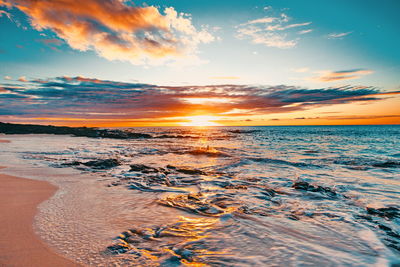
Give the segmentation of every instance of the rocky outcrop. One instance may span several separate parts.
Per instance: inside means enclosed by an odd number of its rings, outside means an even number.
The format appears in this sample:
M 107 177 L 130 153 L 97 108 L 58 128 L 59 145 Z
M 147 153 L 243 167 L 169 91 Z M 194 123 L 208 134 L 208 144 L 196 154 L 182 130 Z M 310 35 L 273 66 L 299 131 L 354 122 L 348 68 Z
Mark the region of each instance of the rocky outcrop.
M 152 138 L 152 136 L 148 134 L 140 133 L 134 133 L 120 130 L 100 129 L 97 128 L 79 127 L 53 126 L 49 125 L 41 125 L 19 124 L 4 123 L 0 122 L 0 133 L 9 134 L 44 134 L 65 135 L 69 135 L 81 137 L 102 138 L 125 139 Z

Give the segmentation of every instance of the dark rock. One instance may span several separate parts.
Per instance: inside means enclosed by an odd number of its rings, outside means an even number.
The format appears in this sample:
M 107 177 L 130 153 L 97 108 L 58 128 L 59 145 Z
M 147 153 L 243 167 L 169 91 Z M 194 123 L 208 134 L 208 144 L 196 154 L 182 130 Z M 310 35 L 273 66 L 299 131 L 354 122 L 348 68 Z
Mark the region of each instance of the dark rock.
M 131 236 L 129 237 L 128 237 L 124 240 L 127 242 L 131 244 L 137 244 L 143 241 L 138 237 L 136 236 Z
M 156 168 L 150 167 L 143 164 L 133 164 L 129 167 L 132 168 L 128 171 L 133 171 L 145 173 L 156 173 L 160 171 Z
M 65 135 L 69 135 L 82 137 L 101 138 L 126 139 L 151 138 L 152 136 L 148 134 L 138 133 L 133 133 L 120 130 L 114 130 L 93 128 L 83 127 L 74 127 L 43 125 L 19 124 L 4 123 L 0 122 L 0 133 L 9 134 L 46 134 Z
M 334 190 L 328 187 L 318 186 L 320 185 L 313 185 L 305 181 L 299 181 L 301 180 L 297 181 L 291 186 L 294 188 L 298 190 L 321 193 L 331 197 L 334 197 L 338 195 Z
M 185 174 L 194 175 L 207 175 L 207 173 L 201 170 L 194 169 L 190 169 L 178 167 L 170 165 L 166 165 L 167 169 L 181 173 Z
M 101 159 L 97 160 L 89 161 L 81 164 L 90 167 L 94 169 L 109 169 L 120 165 L 120 162 L 116 159 Z
M 130 250 L 130 249 L 129 245 L 123 243 L 119 243 L 119 244 L 112 245 L 107 247 L 107 250 L 113 254 L 120 254 L 125 253 Z
M 97 159 L 99 160 L 94 160 L 86 162 L 82 162 L 76 161 L 64 163 L 60 164 L 63 166 L 70 166 L 77 167 L 82 165 L 93 168 L 94 169 L 109 169 L 120 165 L 120 162 L 116 159 Z
M 377 163 L 376 163 L 372 165 L 373 167 L 384 168 L 396 168 L 400 167 L 400 162 L 392 161 L 385 161 L 387 162 Z
M 62 163 L 61 165 L 66 166 L 77 166 L 81 165 L 81 162 L 77 161 L 73 161 L 73 162 L 66 163 Z
M 181 168 L 175 166 L 169 165 L 167 165 L 166 168 L 173 170 L 180 173 L 192 175 L 208 175 L 205 172 L 197 169 L 193 169 Z
M 192 175 L 206 175 L 206 173 L 200 170 L 194 169 L 176 169 L 176 171 L 182 173 Z
M 376 208 L 378 209 L 367 207 L 367 211 L 369 214 L 377 216 L 382 217 L 389 219 L 392 219 L 396 217 L 400 217 L 400 209 L 394 207 L 380 208 Z
M 176 169 L 178 168 L 176 167 L 171 165 L 167 165 L 166 168 L 175 170 Z

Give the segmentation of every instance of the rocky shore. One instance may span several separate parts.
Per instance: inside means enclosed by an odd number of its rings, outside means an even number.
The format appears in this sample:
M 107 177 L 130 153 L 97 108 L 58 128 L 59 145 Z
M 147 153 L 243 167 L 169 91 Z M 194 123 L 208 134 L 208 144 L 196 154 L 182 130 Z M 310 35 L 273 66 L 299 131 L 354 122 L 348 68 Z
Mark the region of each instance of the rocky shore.
M 21 124 L 4 123 L 0 122 L 0 133 L 7 134 L 44 134 L 65 135 L 69 135 L 81 137 L 100 138 L 127 139 L 149 138 L 153 137 L 149 134 L 137 133 L 133 133 L 120 130 L 98 129 L 99 128 L 78 127 L 57 126 L 43 125 Z

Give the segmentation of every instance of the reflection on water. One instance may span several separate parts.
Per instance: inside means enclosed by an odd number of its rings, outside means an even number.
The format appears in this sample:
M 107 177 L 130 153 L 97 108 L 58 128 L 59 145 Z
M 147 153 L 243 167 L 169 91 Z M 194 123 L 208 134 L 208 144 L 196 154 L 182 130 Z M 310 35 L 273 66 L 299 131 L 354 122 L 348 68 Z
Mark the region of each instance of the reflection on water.
M 19 156 L 36 163 L 42 162 L 56 168 L 72 168 L 102 180 L 91 186 L 104 186 L 104 192 L 112 192 L 113 198 L 109 203 L 110 211 L 95 215 L 100 222 L 106 217 L 113 217 L 113 222 L 96 228 L 107 227 L 121 233 L 113 242 L 110 237 L 98 254 L 109 262 L 153 266 L 197 266 L 208 265 L 212 266 L 313 265 L 340 265 L 359 266 L 388 264 L 400 256 L 400 161 L 399 146 L 400 126 L 321 126 L 317 127 L 282 127 L 144 128 L 126 129 L 152 134 L 152 139 L 125 140 L 75 138 L 70 137 L 57 144 L 63 138 L 55 136 L 46 147 L 23 144 L 17 149 Z M 43 137 L 30 137 L 41 139 L 43 143 L 50 141 Z M 107 199 L 109 193 L 102 193 L 102 198 Z M 90 262 L 82 256 L 81 262 Z
M 225 257 L 231 256 L 220 246 L 213 247 L 211 239 L 215 231 L 223 227 L 217 219 L 201 218 L 193 218 L 181 217 L 176 223 L 150 228 L 145 228 L 141 229 L 133 228 L 122 233 L 117 239 L 115 244 L 108 247 L 108 252 L 114 254 L 127 253 L 135 255 L 142 263 L 156 261 L 164 265 L 175 265 L 180 263 L 191 266 L 202 266 L 206 263 L 210 263 L 211 261 L 223 263 Z

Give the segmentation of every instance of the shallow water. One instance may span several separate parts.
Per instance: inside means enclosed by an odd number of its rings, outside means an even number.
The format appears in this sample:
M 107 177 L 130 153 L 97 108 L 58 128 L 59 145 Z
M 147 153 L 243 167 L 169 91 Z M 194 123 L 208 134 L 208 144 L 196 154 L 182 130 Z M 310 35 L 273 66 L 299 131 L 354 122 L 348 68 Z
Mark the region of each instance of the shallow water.
M 140 128 L 125 130 L 150 134 L 155 138 L 130 140 L 94 139 L 75 137 L 41 135 L 5 136 L 13 142 L 1 145 L 1 164 L 11 166 L 7 171 L 27 176 L 46 178 L 61 188 L 57 195 L 42 207 L 36 223 L 39 234 L 58 251 L 83 264 L 110 266 L 114 265 L 177 266 L 201 264 L 215 266 L 260 266 L 267 265 L 302 266 L 322 265 L 331 266 L 384 266 L 396 263 L 400 256 L 400 126 L 316 126 L 308 127 Z M 31 164 L 28 172 L 22 165 Z

